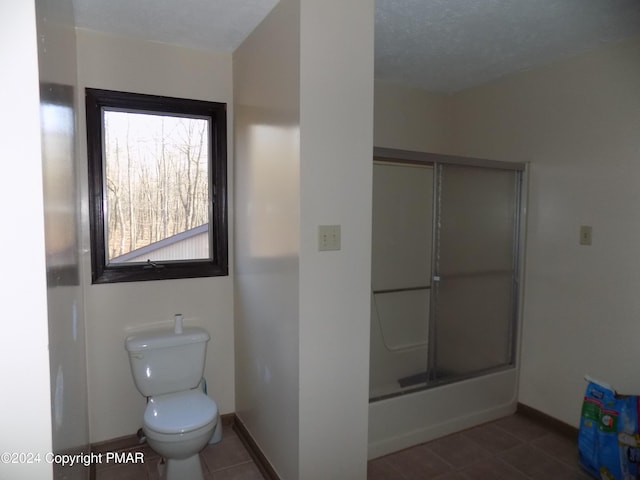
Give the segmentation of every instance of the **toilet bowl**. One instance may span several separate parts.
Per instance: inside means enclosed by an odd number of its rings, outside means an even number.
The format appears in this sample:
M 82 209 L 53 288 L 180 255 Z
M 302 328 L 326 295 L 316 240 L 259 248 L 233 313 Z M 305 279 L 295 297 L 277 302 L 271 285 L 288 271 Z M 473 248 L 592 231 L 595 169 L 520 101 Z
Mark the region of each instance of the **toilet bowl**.
M 199 390 L 190 391 L 158 396 L 150 398 L 144 415 L 143 428 L 149 445 L 153 450 L 166 459 L 166 466 L 165 477 L 169 480 L 173 479 L 190 480 L 203 480 L 198 452 L 202 450 L 212 437 L 218 418 L 218 411 L 216 403 Z
M 189 328 L 180 333 L 171 332 L 156 332 L 128 337 L 125 343 L 136 387 L 148 399 L 143 419 L 143 430 L 149 446 L 167 461 L 162 477 L 167 480 L 202 480 L 203 476 L 198 453 L 210 442 L 219 419 L 218 406 L 199 387 L 204 367 L 205 346 L 210 337 L 202 328 Z

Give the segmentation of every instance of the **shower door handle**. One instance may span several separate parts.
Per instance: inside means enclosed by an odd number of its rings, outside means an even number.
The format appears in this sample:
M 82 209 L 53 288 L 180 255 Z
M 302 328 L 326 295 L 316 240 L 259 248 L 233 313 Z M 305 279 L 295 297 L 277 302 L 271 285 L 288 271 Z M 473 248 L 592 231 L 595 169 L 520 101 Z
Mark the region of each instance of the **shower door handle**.
M 439 283 L 441 278 L 440 277 L 438 274 L 437 276 L 433 276 L 433 283 Z

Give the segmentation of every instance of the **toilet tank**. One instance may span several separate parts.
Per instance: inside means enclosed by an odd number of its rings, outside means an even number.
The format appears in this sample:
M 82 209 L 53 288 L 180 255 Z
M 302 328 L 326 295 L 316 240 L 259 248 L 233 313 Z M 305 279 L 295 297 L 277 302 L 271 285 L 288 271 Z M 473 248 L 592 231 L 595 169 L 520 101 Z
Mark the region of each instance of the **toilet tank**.
M 206 352 L 206 345 L 211 336 L 203 329 L 195 327 L 183 328 L 183 333 L 177 334 L 172 330 L 163 330 L 144 332 L 130 336 L 125 340 L 125 347 L 128 352 L 134 382 L 138 390 L 146 397 L 187 390 L 197 387 L 201 380 L 203 375 Z

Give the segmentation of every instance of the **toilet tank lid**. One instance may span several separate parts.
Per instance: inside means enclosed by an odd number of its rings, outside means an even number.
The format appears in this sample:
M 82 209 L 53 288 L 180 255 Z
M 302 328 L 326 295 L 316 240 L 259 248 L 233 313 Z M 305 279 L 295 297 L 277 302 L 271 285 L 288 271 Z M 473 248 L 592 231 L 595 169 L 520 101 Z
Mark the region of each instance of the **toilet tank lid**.
M 197 327 L 188 327 L 183 329 L 183 334 L 177 334 L 172 330 L 160 330 L 143 332 L 129 336 L 125 341 L 125 347 L 128 352 L 139 352 L 150 349 L 171 347 L 202 342 L 207 342 L 210 338 L 209 334 L 204 329 Z

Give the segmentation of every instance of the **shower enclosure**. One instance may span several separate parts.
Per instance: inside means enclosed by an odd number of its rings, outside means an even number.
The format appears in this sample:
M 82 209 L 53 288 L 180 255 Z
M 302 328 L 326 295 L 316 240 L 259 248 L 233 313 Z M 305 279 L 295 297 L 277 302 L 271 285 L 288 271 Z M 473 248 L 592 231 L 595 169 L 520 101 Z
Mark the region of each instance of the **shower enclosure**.
M 376 148 L 373 173 L 373 214 L 370 382 L 370 457 L 428 439 L 505 413 L 514 406 L 517 375 L 515 366 L 519 301 L 521 217 L 524 164 L 500 162 Z M 459 398 L 468 398 L 468 405 L 450 412 L 452 403 L 461 403 Z M 394 418 L 405 416 L 406 428 Z M 479 401 L 487 391 L 493 392 L 486 401 Z M 409 415 L 413 408 L 419 412 L 417 416 Z

